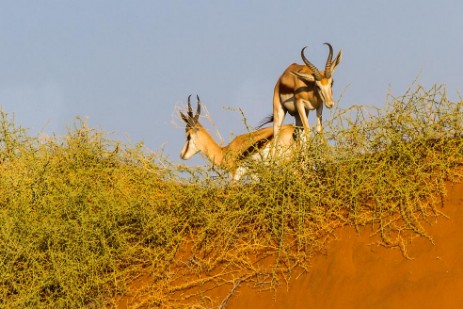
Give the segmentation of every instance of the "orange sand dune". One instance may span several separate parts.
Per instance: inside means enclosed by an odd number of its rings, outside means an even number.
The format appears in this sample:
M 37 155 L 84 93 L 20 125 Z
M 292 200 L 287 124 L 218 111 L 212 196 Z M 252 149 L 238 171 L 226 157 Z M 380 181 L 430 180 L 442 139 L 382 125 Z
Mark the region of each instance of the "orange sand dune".
M 275 292 L 261 292 L 245 287 L 238 289 L 228 302 L 227 308 L 390 308 L 463 308 L 463 184 L 449 185 L 446 201 L 441 211 L 449 218 L 441 216 L 425 227 L 435 244 L 422 237 L 416 238 L 407 245 L 407 253 L 411 260 L 405 258 L 399 249 L 372 245 L 375 241 L 371 237 L 369 232 L 366 228 L 359 234 L 349 227 L 342 228 L 336 232 L 336 238 L 327 245 L 326 255 L 320 255 L 313 258 L 313 262 L 309 272 L 291 280 L 288 287 L 284 286 Z
M 463 184 L 448 185 L 448 195 L 443 206 L 438 208 L 446 215 L 435 218 L 424 226 L 428 235 L 432 237 L 434 243 L 423 237 L 415 237 L 406 244 L 407 255 L 412 259 L 406 259 L 399 248 L 388 248 L 378 245 L 378 236 L 371 236 L 371 231 L 364 227 L 359 234 L 351 227 L 344 227 L 335 231 L 335 239 L 328 242 L 326 254 L 313 256 L 310 270 L 299 275 L 294 274 L 288 285 L 283 284 L 274 291 L 260 291 L 244 283 L 236 289 L 226 303 L 226 308 L 263 308 L 267 309 L 276 308 L 463 308 Z M 133 283 L 127 295 L 119 297 L 115 300 L 115 308 L 145 308 L 143 298 L 154 292 L 148 287 L 151 281 L 149 274 L 143 275 Z M 230 291 L 230 286 L 211 288 L 205 284 L 207 297 L 216 301 L 224 300 Z M 137 290 L 146 292 L 142 298 Z

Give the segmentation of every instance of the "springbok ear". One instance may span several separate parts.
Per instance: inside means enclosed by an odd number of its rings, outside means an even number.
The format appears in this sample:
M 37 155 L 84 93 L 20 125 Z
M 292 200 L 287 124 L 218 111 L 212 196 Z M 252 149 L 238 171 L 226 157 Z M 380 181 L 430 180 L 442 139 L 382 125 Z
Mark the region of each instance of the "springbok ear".
M 290 71 L 290 73 L 302 80 L 302 81 L 311 82 L 315 81 L 315 77 L 311 74 L 307 74 L 303 73 Z
M 340 50 L 338 54 L 334 60 L 331 65 L 331 71 L 332 73 L 336 70 L 335 69 L 340 63 L 342 59 L 342 50 Z
M 184 122 L 189 123 L 188 117 L 182 112 L 181 111 L 179 112 L 181 117 Z

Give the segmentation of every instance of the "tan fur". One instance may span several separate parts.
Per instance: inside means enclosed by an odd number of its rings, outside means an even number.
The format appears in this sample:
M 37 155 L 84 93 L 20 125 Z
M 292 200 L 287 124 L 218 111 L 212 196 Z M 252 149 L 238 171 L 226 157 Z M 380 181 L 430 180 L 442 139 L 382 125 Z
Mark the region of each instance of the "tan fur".
M 294 63 L 287 67 L 276 83 L 274 90 L 273 107 L 273 127 L 275 134 L 278 134 L 286 113 L 288 113 L 296 118 L 296 126 L 302 126 L 307 134 L 310 130 L 308 120 L 308 114 L 309 110 L 316 110 L 317 114 L 317 130 L 321 132 L 322 112 L 324 102 L 328 109 L 332 107 L 334 103 L 331 89 L 332 81 L 332 75 L 326 76 L 325 71 L 319 71 L 321 78 L 320 80 L 315 80 L 315 75 L 311 68 L 306 65 L 302 65 Z M 329 67 L 332 74 L 336 67 L 340 62 L 342 57 L 342 51 L 340 51 Z M 304 48 L 301 53 L 303 55 Z
M 181 155 L 182 159 L 189 159 L 193 154 L 189 153 L 192 147 L 198 152 L 202 153 L 215 165 L 228 171 L 234 180 L 238 180 L 242 175 L 240 175 L 240 168 L 245 169 L 242 165 L 243 161 L 250 160 L 264 159 L 268 156 L 271 147 L 275 145 L 274 140 L 273 127 L 267 127 L 248 133 L 237 136 L 227 145 L 223 147 L 216 143 L 216 142 L 204 127 L 197 121 L 193 122 L 191 115 L 189 118 L 181 114 L 183 119 L 187 125 L 187 140 L 182 150 Z M 286 155 L 288 154 L 287 150 L 293 145 L 294 141 L 293 135 L 295 127 L 292 125 L 283 125 L 281 129 L 278 142 L 279 154 Z M 263 154 L 256 158 L 255 154 Z

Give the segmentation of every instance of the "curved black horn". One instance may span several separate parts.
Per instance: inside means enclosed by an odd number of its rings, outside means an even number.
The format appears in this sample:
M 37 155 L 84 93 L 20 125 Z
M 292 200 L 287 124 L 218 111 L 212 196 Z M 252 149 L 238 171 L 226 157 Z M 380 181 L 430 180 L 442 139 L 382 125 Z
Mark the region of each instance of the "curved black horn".
M 187 100 L 188 108 L 188 113 L 187 113 L 190 118 L 193 118 L 193 113 L 190 101 L 191 95 L 191 93 L 188 97 L 188 102 Z
M 197 94 L 196 98 L 197 96 L 197 108 L 196 113 L 194 117 L 194 121 L 197 122 L 199 118 L 201 110 L 201 104 L 199 96 Z
M 323 78 L 322 77 L 318 69 L 305 57 L 304 52 L 304 51 L 307 47 L 306 45 L 301 51 L 301 57 L 304 62 L 308 68 L 309 68 L 312 70 L 315 80 L 319 81 Z
M 329 54 L 326 62 L 325 69 L 325 76 L 326 78 L 330 78 L 331 76 L 331 69 L 333 53 L 333 49 L 331 45 L 332 44 L 326 43 L 323 44 L 326 45 L 329 47 Z

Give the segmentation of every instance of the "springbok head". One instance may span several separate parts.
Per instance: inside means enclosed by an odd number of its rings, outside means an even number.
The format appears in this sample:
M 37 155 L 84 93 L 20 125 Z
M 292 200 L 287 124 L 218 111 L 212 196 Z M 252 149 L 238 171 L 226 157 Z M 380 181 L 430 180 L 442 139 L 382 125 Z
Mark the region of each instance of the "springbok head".
M 315 83 L 315 89 L 327 108 L 330 108 L 334 106 L 334 102 L 333 98 L 332 91 L 333 80 L 332 75 L 337 67 L 341 61 L 342 57 L 342 50 L 340 50 L 338 54 L 334 60 L 332 59 L 333 55 L 333 49 L 330 43 L 323 43 L 329 47 L 329 54 L 326 63 L 324 71 L 319 71 L 316 66 L 311 63 L 304 55 L 304 51 L 308 46 L 304 47 L 301 51 L 301 57 L 305 64 L 311 71 L 312 73 L 309 74 L 301 72 L 291 72 L 305 83 L 310 84 Z
M 201 105 L 200 100 L 198 95 L 197 98 L 197 109 L 195 115 L 193 112 L 190 101 L 191 95 L 188 98 L 188 110 L 187 115 L 180 111 L 180 115 L 182 119 L 186 124 L 185 131 L 186 129 L 186 142 L 180 154 L 180 157 L 185 160 L 187 160 L 200 151 L 195 141 L 197 132 L 203 129 L 202 125 L 199 122 L 199 118 L 201 110 Z

